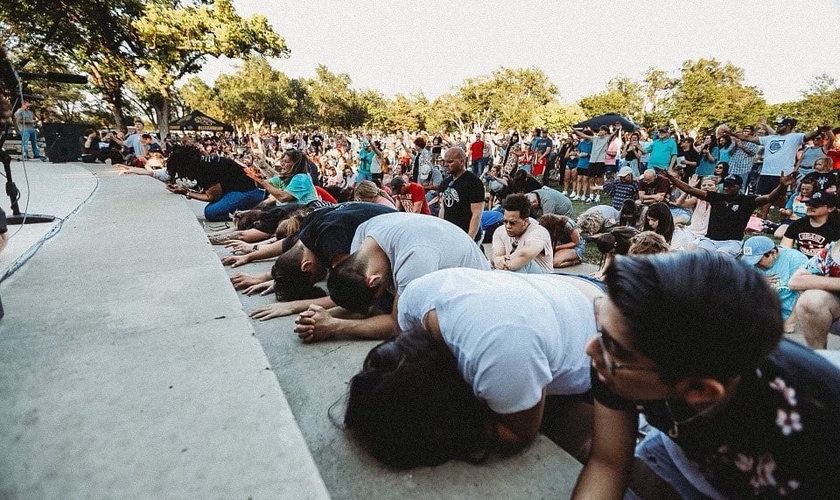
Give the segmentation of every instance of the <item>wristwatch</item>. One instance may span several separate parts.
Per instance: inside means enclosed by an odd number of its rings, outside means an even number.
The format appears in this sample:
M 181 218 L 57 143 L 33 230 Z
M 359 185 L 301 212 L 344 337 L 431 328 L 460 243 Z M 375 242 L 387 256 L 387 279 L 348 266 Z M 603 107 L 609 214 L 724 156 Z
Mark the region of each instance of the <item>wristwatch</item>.
M 185 191 L 185 196 L 187 200 L 191 199 L 190 194 L 190 193 L 188 190 L 186 193 Z

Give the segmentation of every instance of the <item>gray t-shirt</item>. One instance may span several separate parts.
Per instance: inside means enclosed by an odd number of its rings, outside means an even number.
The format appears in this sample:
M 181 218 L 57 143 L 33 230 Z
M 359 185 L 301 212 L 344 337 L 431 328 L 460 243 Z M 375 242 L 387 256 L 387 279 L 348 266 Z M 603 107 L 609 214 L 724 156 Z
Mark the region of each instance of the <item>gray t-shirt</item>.
M 526 275 L 514 273 L 487 273 L 470 269 L 449 269 L 429 274 L 412 282 L 400 297 L 398 308 L 399 331 L 410 334 L 422 331 L 424 318 L 429 311 L 435 310 L 443 339 L 455 356 L 462 376 L 471 386 L 475 395 L 485 401 L 495 413 L 508 414 L 532 408 L 540 401 L 543 387 L 549 395 L 583 393 L 590 389 L 590 360 L 585 351 L 586 341 L 597 334 L 592 302 L 577 288 L 552 275 Z
M 543 214 L 553 214 L 571 216 L 573 212 L 573 208 L 571 200 L 564 194 L 557 190 L 549 187 L 544 187 L 534 191 L 539 197 Z
M 610 140 L 610 135 L 599 136 L 596 134 L 591 138 L 592 146 L 592 150 L 590 154 L 590 163 L 594 162 L 598 162 L 602 163 L 605 162 L 606 153 Z
M 361 224 L 356 230 L 350 249 L 351 253 L 357 251 L 365 239 L 370 237 L 380 246 L 390 260 L 395 288 L 394 292 L 402 294 L 408 284 L 418 278 L 436 270 L 458 267 L 465 267 L 489 271 L 490 267 L 487 259 L 473 240 L 460 228 L 442 219 L 427 215 L 408 213 L 391 213 L 375 217 Z

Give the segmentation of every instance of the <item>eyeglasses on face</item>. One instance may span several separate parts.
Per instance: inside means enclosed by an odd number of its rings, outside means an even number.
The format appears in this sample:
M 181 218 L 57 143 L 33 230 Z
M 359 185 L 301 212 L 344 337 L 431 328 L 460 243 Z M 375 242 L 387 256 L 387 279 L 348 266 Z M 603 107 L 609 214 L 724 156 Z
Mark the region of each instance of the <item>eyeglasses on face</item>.
M 657 372 L 657 368 L 639 366 L 621 363 L 615 360 L 613 356 L 617 354 L 629 353 L 630 352 L 608 334 L 602 330 L 599 318 L 599 313 L 600 303 L 603 297 L 596 297 L 593 302 L 594 311 L 596 326 L 596 330 L 598 334 L 598 340 L 602 355 L 602 360 L 610 375 L 614 376 L 616 371 L 620 370 L 635 371 Z

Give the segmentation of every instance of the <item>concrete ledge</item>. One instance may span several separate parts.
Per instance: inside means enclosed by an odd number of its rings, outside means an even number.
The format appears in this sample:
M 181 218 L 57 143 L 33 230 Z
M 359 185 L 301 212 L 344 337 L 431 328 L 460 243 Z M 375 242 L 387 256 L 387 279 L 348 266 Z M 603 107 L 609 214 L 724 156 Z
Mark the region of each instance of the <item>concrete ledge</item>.
M 0 286 L 7 316 L 0 322 L 0 464 L 0 498 L 329 498 L 326 490 L 280 387 L 222 268 L 184 199 L 167 193 L 158 181 L 134 176 L 119 176 L 107 165 L 90 166 L 101 182 L 97 192 L 27 264 Z

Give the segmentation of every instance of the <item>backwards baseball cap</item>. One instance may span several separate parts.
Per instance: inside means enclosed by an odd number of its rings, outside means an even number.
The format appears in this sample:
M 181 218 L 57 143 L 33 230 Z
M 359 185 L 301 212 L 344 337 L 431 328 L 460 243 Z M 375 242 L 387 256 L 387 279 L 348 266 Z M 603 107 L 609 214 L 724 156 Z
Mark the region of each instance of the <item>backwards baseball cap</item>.
M 753 236 L 746 240 L 743 245 L 739 259 L 751 266 L 753 266 L 757 264 L 765 254 L 776 248 L 775 242 L 770 238 L 766 236 Z
M 787 117 L 779 119 L 776 123 L 777 125 L 782 126 L 789 126 L 793 127 L 797 124 L 797 120 L 793 118 Z
M 619 170 L 618 175 L 619 178 L 624 177 L 628 175 L 632 175 L 632 169 L 628 166 L 624 166 Z
M 739 186 L 742 186 L 743 181 L 741 177 L 742 176 L 731 174 L 726 176 L 723 180 L 724 185 L 725 184 L 735 184 Z
M 809 206 L 823 206 L 836 207 L 840 199 L 836 194 L 828 192 L 821 191 L 815 193 L 811 195 L 809 199 L 805 201 L 805 204 Z

